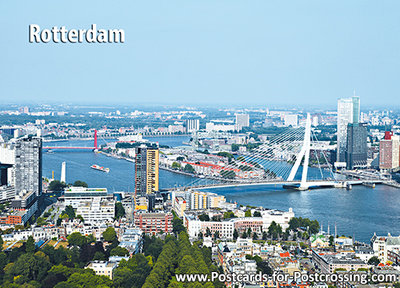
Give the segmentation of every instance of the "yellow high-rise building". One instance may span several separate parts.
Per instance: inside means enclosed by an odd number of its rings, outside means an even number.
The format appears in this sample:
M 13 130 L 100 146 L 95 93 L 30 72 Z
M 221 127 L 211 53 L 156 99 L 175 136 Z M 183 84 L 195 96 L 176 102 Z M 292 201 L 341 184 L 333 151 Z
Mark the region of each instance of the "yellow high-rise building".
M 135 192 L 137 196 L 145 196 L 145 195 L 157 192 L 159 189 L 159 152 L 158 148 L 144 147 L 136 147 L 135 176 Z

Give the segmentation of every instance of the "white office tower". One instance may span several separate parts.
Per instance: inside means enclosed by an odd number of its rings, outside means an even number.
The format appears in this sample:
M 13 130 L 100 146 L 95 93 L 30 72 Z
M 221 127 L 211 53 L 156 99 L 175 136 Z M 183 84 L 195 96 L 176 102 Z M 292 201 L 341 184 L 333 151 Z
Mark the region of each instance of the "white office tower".
M 199 130 L 199 119 L 189 119 L 187 120 L 186 121 L 186 132 L 189 133 L 195 132 Z
M 19 129 L 15 129 L 14 132 L 14 136 L 13 134 L 14 138 L 18 138 L 20 135 L 20 130 Z
M 351 98 L 343 98 L 338 100 L 337 121 L 337 162 L 346 162 L 345 158 L 345 154 L 347 142 L 347 128 L 349 123 L 359 123 L 360 115 L 360 97 L 355 95 Z
M 242 130 L 243 127 L 249 127 L 249 114 L 236 114 L 236 120 L 235 124 L 236 126 L 236 130 L 238 131 Z
M 298 125 L 298 115 L 296 114 L 285 114 L 284 118 L 284 122 L 286 127 L 292 126 L 293 127 L 297 127 Z
M 60 181 L 66 183 L 66 162 L 64 162 L 66 161 L 62 162 L 61 173 L 61 177 Z

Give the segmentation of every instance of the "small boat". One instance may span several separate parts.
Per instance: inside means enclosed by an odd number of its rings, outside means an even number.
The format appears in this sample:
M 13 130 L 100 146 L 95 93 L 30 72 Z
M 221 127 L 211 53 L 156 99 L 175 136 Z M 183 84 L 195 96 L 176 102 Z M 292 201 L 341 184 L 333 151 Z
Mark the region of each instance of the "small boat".
M 47 149 L 47 154 L 53 154 L 55 152 L 53 150 L 49 149 L 48 151 Z
M 97 170 L 108 173 L 110 170 L 109 168 L 105 168 L 102 166 L 96 165 L 98 164 L 92 164 L 94 165 L 90 166 L 91 168 Z

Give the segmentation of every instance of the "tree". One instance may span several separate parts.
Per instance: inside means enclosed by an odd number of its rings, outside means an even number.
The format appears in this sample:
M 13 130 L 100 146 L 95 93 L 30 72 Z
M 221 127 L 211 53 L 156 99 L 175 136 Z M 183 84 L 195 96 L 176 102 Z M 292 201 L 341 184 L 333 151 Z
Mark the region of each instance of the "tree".
M 46 220 L 44 219 L 46 218 L 40 217 L 39 216 L 36 222 L 37 225 L 39 226 L 43 226 L 47 224 Z
M 282 233 L 282 227 L 274 221 L 272 221 L 268 229 L 268 233 L 274 240 L 278 238 Z
M 263 230 L 262 236 L 262 240 L 267 240 L 268 234 L 264 231 Z
M 235 240 L 239 237 L 239 233 L 238 233 L 237 229 L 234 229 L 233 235 L 233 239 Z
M 60 180 L 54 180 L 52 181 L 51 181 L 48 187 L 48 190 L 57 192 L 62 191 L 68 186 L 63 182 L 58 181 Z
M 329 238 L 329 244 L 330 246 L 334 246 L 334 236 L 331 235 Z
M 259 211 L 255 211 L 253 215 L 253 217 L 261 217 L 261 213 Z
M 129 251 L 125 248 L 118 246 L 114 248 L 113 248 L 110 253 L 110 256 L 125 256 L 129 255 Z
M 76 219 L 79 219 L 83 224 L 84 220 L 84 219 L 82 215 L 78 215 L 77 214 Z
M 163 243 L 161 239 L 154 236 L 150 237 L 149 236 L 145 236 L 144 238 L 143 249 L 144 255 L 148 256 L 150 255 L 155 259 L 157 259 L 159 256 L 161 252 L 163 247 Z
M 116 202 L 115 205 L 115 218 L 118 219 L 119 219 L 125 216 L 125 210 L 121 202 Z
M 61 214 L 61 218 L 63 218 L 74 219 L 76 217 L 74 208 L 70 205 L 67 205 Z
M 245 217 L 251 217 L 251 210 L 249 209 L 250 210 L 246 210 L 245 213 Z
M 247 231 L 248 238 L 249 237 L 251 237 L 252 233 L 252 229 L 249 227 Z
M 74 187 L 83 187 L 88 188 L 88 184 L 86 182 L 78 180 L 76 180 L 73 184 Z
M 93 259 L 94 260 L 98 260 L 103 261 L 107 259 L 104 253 L 103 253 L 99 251 L 95 252 Z
M 216 240 L 220 238 L 219 230 L 218 232 L 217 230 L 214 234 L 214 240 Z
M 90 235 L 86 236 L 88 245 L 89 244 L 97 242 L 96 241 L 96 239 L 94 235 L 93 234 L 88 234 Z
M 224 217 L 223 215 L 224 219 L 229 219 L 234 218 L 236 217 L 232 211 L 226 211 L 228 212 L 224 212 Z
M 115 229 L 113 227 L 109 227 L 102 233 L 103 239 L 107 242 L 112 242 L 117 239 Z
M 207 226 L 205 236 L 208 237 L 210 237 L 212 234 L 210 228 L 209 230 L 209 226 L 208 228 Z
M 208 214 L 202 213 L 204 214 L 200 214 L 198 217 L 200 221 L 210 221 L 210 218 Z
M 253 233 L 253 238 L 252 236 L 253 240 L 257 240 L 258 238 L 258 236 L 256 232 Z
M 29 236 L 25 244 L 25 249 L 26 253 L 33 253 L 35 250 L 35 242 L 33 237 L 31 236 Z
M 176 162 L 173 162 L 171 168 L 172 166 L 172 169 L 176 170 L 180 170 L 181 168 L 181 167 L 180 163 Z
M 297 230 L 297 228 L 308 228 L 310 234 L 315 234 L 319 232 L 320 226 L 317 220 L 315 220 L 311 221 L 311 220 L 307 218 L 298 217 L 293 217 L 289 222 L 289 228 L 287 229 L 295 231 Z
M 55 287 L 55 288 L 74 287 L 112 287 L 112 282 L 108 277 L 95 275 L 93 270 L 83 270 L 81 273 L 77 272 L 78 273 L 73 273 L 68 279 L 67 281 L 58 283 Z
M 368 264 L 371 265 L 377 266 L 380 262 L 379 258 L 376 256 L 371 257 L 368 261 Z
M 87 244 L 87 238 L 80 233 L 78 232 L 72 232 L 67 238 L 69 245 L 82 247 L 83 245 Z
M 27 253 L 21 255 L 17 260 L 9 269 L 5 269 L 6 274 L 10 274 L 14 276 L 21 275 L 27 281 L 32 280 L 37 280 L 39 281 L 45 278 L 47 272 L 50 267 L 50 263 L 43 257 L 36 256 L 31 253 Z
M 176 236 L 177 235 L 181 232 L 186 230 L 184 226 L 183 227 L 183 222 L 180 218 L 175 215 L 174 214 L 173 223 L 173 232 Z
M 195 170 L 191 164 L 186 164 L 184 168 L 184 170 L 185 172 L 194 174 L 195 172 Z

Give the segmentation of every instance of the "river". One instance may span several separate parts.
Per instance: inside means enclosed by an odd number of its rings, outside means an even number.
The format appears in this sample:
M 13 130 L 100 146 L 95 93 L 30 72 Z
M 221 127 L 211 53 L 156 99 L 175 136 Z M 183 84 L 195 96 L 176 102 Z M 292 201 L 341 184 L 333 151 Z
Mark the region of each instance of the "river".
M 332 234 L 336 223 L 338 234 L 342 235 L 354 236 L 356 240 L 368 242 L 375 231 L 379 235 L 385 235 L 389 232 L 393 235 L 400 235 L 400 189 L 378 184 L 375 189 L 363 186 L 354 186 L 352 190 L 330 188 L 305 191 L 289 190 L 273 186 L 263 185 L 261 186 L 247 186 L 228 188 L 209 189 L 208 191 L 224 195 L 228 201 L 233 201 L 243 205 L 262 206 L 268 208 L 286 210 L 291 207 L 294 211 L 296 216 L 307 217 L 311 219 L 316 219 L 323 224 L 323 228 L 326 232 L 329 223 Z M 111 192 L 118 191 L 134 191 L 134 163 L 86 151 L 61 150 L 53 153 L 43 153 L 43 175 L 51 178 L 51 171 L 55 171 L 55 178 L 60 179 L 61 164 L 64 160 L 67 164 L 66 178 L 68 183 L 80 180 L 87 182 L 90 187 L 107 187 Z M 160 188 L 166 188 L 187 185 L 197 178 L 160 170 Z M 189 136 L 176 136 L 174 137 L 152 137 L 148 140 L 164 145 L 177 146 L 189 140 Z M 52 142 L 50 146 L 92 146 L 91 141 L 69 141 L 67 142 Z M 93 163 L 110 168 L 110 173 L 101 172 L 90 168 Z M 313 169 L 309 175 L 313 174 Z

